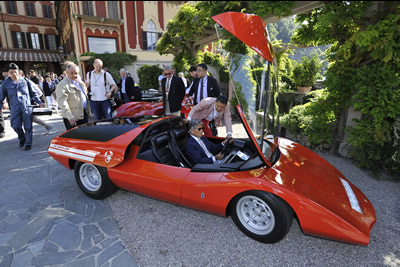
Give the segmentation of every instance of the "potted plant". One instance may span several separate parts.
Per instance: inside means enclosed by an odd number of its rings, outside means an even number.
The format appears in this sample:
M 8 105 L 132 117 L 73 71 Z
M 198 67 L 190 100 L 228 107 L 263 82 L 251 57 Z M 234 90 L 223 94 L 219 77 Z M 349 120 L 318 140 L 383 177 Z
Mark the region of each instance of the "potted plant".
M 307 57 L 303 57 L 301 63 L 296 65 L 293 71 L 293 79 L 297 87 L 298 92 L 305 93 L 306 93 L 310 92 L 312 87 L 316 81 L 318 72 L 319 72 L 321 65 L 319 59 L 315 56 L 310 59 Z

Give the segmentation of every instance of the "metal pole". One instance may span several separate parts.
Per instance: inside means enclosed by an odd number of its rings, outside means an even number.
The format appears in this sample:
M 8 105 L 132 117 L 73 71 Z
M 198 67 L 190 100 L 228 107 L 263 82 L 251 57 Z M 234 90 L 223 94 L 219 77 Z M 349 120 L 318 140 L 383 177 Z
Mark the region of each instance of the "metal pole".
M 261 152 L 263 148 L 264 133 L 265 131 L 265 122 L 266 116 L 268 113 L 268 106 L 270 106 L 266 103 L 271 99 L 268 99 L 268 95 L 270 90 L 270 64 L 271 64 L 268 60 L 267 62 L 268 66 L 267 75 L 267 84 L 264 99 L 264 111 L 263 124 L 261 140 Z
M 4 30 L 5 37 L 6 41 L 7 49 L 9 49 L 7 34 L 5 25 L 3 17 L 3 14 L 2 9 L 0 4 L 0 9 L 2 21 Z M 4 2 L 5 4 L 5 1 Z

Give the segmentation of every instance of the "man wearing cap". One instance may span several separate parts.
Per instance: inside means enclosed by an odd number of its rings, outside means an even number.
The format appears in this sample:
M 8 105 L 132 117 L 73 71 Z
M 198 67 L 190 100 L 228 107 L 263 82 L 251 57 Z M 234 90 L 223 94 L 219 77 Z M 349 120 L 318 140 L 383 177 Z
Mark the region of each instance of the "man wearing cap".
M 0 109 L 2 108 L 4 99 L 7 98 L 7 102 L 9 103 L 11 115 L 10 119 L 11 121 L 11 126 L 18 135 L 19 142 L 19 146 L 22 147 L 25 145 L 25 150 L 30 150 L 32 145 L 33 130 L 32 123 L 32 111 L 31 98 L 42 107 L 46 106 L 42 102 L 37 94 L 20 75 L 19 68 L 15 63 L 11 63 L 8 68 L 8 73 L 9 77 L 2 83 L 0 90 Z

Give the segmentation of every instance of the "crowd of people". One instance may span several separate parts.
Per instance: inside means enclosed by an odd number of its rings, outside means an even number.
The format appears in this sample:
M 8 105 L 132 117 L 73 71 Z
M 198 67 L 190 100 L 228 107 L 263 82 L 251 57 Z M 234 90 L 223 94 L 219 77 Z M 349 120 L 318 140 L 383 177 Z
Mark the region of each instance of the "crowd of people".
M 64 62 L 65 71 L 59 77 L 54 73 L 47 73 L 44 77 L 31 70 L 26 77 L 15 63 L 11 63 L 3 74 L 4 79 L 1 84 L 0 91 L 0 137 L 4 137 L 5 129 L 2 111 L 5 104 L 9 104 L 11 126 L 17 134 L 20 147 L 30 150 L 32 146 L 32 125 L 34 121 L 49 130 L 53 127 L 33 115 L 32 107 L 36 105 L 61 113 L 66 130 L 89 122 L 92 113 L 96 120 L 112 118 L 112 104 L 111 99 L 117 96 L 121 98 L 123 103 L 142 100 L 142 92 L 125 69 L 120 70 L 121 82 L 117 84 L 100 59 L 96 59 L 93 64 L 94 70 L 86 73 L 84 80 L 79 74 L 81 70 L 74 62 Z M 227 129 L 228 139 L 232 134 L 232 127 L 229 103 L 226 96 L 221 95 L 219 86 L 216 79 L 208 75 L 207 65 L 203 63 L 189 69 L 191 79 L 190 84 L 181 71 L 177 76 L 175 68 L 165 67 L 162 74 L 158 77 L 165 115 L 181 115 L 182 103 L 186 94 L 194 105 L 185 121 L 189 126 L 190 137 L 188 143 L 192 147 L 189 156 L 195 163 L 202 162 L 217 163 L 223 158 L 220 153 L 224 144 L 213 146 L 202 134 L 217 136 L 216 127 L 222 125 L 223 118 Z

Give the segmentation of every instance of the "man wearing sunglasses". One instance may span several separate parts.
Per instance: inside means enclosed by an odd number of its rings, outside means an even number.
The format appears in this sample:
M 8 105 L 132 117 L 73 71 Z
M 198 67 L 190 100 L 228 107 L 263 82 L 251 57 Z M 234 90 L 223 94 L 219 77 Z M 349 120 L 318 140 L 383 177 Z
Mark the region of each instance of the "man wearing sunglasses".
M 221 151 L 223 150 L 226 141 L 216 144 L 209 142 L 207 138 L 203 136 L 203 123 L 199 120 L 194 119 L 189 122 L 189 130 L 190 136 L 187 142 L 186 147 L 186 153 L 193 164 L 199 164 L 197 163 L 206 164 L 218 164 L 222 162 L 224 155 Z M 226 139 L 231 143 L 235 140 L 232 139 Z
M 164 75 L 167 77 L 162 80 L 161 88 L 162 86 L 163 101 L 164 111 L 165 115 L 175 115 L 180 116 L 182 106 L 182 102 L 185 95 L 185 87 L 183 81 L 178 77 L 173 75 L 171 68 L 167 67 L 164 70 Z

